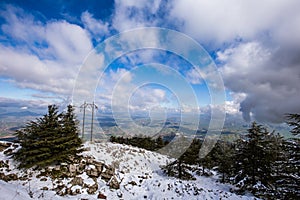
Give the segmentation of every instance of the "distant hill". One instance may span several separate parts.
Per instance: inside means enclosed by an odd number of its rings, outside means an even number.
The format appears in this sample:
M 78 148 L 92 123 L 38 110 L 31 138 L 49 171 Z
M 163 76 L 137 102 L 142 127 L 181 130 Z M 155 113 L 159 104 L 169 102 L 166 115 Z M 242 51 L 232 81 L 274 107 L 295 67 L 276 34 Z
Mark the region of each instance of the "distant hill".
M 41 114 L 36 113 L 29 111 L 24 111 L 20 112 L 16 112 L 2 113 L 0 114 L 0 118 L 13 117 L 18 117 L 33 116 L 41 116 Z

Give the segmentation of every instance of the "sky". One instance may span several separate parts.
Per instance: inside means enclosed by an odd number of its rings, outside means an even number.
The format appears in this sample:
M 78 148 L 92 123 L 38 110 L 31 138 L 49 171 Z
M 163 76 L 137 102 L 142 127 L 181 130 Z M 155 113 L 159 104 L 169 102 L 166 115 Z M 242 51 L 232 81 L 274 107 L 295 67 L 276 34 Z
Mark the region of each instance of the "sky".
M 207 0 L 152 0 L 117 0 L 113 1 L 105 0 L 40 1 L 2 0 L 0 4 L 0 106 L 1 110 L 12 106 L 20 109 L 43 108 L 52 103 L 64 106 L 71 102 L 79 104 L 85 100 L 91 101 L 88 91 L 93 93 L 93 98 L 102 112 L 108 112 L 112 109 L 120 110 L 147 111 L 193 112 L 197 110 L 201 113 L 209 112 L 213 108 L 225 108 L 227 114 L 241 116 L 246 121 L 255 120 L 261 122 L 282 123 L 286 113 L 300 113 L 300 0 L 294 0 L 217 0 L 213 1 Z M 189 55 L 193 41 L 201 47 L 194 53 L 194 57 Z M 208 63 L 195 66 L 190 61 L 196 58 Z M 224 92 L 225 96 L 222 102 L 214 102 L 216 97 L 221 97 Z M 108 67 L 103 64 L 113 58 Z M 221 86 L 223 93 L 217 93 Z M 169 35 L 173 36 L 166 44 Z M 126 38 L 126 42 L 120 43 L 122 39 Z M 156 27 L 155 31 L 149 27 Z

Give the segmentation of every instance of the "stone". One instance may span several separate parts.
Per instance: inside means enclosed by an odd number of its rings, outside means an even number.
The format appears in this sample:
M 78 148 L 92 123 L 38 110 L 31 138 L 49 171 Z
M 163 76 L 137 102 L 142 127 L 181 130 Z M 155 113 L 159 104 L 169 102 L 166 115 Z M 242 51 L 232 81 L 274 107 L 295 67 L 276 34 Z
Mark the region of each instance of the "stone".
M 80 177 L 74 177 L 71 181 L 70 183 L 73 185 L 77 185 L 82 186 L 84 182 L 82 178 Z
M 6 149 L 3 153 L 7 155 L 11 155 L 13 151 L 12 149 Z
M 0 179 L 6 182 L 17 180 L 18 180 L 18 176 L 15 174 L 14 173 L 6 175 L 7 174 L 1 173 L 0 174 Z
M 47 179 L 48 178 L 44 177 L 39 180 L 41 181 L 47 181 Z
M 8 168 L 9 167 L 7 163 L 6 163 L 2 160 L 0 160 L 0 168 Z
M 107 197 L 103 194 L 100 192 L 99 191 L 97 198 L 100 199 L 107 199 Z
M 49 190 L 48 187 L 44 186 L 46 187 L 41 188 L 41 190 Z
M 138 184 L 134 181 L 131 181 L 127 183 L 130 184 L 134 186 Z
M 97 177 L 95 178 L 99 177 L 100 173 L 99 172 L 96 168 L 91 168 L 86 171 L 86 172 L 89 177 Z
M 92 184 L 94 185 L 88 186 L 88 191 L 87 189 L 88 194 L 95 194 L 98 189 L 98 184 L 96 183 Z
M 69 167 L 69 173 L 72 175 L 76 174 L 76 165 L 74 164 L 70 164 Z
M 114 174 L 114 169 L 111 167 L 107 167 L 106 165 L 106 169 L 104 171 L 103 170 L 101 174 L 101 178 L 107 181 L 111 179 L 111 178 Z
M 94 164 L 97 170 L 97 171 L 101 173 L 103 171 L 104 165 L 104 164 L 99 162 L 95 162 Z
M 119 189 L 120 188 L 120 184 L 116 176 L 113 176 L 109 182 L 109 184 L 110 188 L 115 189 Z
M 11 143 L 0 142 L 0 151 L 2 151 L 10 147 L 11 145 Z

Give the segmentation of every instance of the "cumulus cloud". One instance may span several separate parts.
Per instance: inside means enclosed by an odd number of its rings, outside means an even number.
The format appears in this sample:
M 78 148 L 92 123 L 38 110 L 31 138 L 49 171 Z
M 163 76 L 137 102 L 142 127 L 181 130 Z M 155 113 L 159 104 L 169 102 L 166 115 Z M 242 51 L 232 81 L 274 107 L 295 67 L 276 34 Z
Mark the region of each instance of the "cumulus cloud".
M 251 116 L 260 121 L 273 122 L 283 122 L 283 114 L 290 112 L 300 112 L 299 108 L 300 50 L 300 14 L 299 9 L 300 1 L 296 0 L 260 0 L 245 1 L 233 0 L 225 1 L 219 0 L 215 1 L 205 0 L 201 1 L 191 0 L 164 1 L 158 0 L 150 1 L 116 0 L 111 18 L 107 21 L 95 18 L 92 13 L 86 11 L 81 14 L 81 22 L 83 27 L 63 20 L 42 21 L 21 9 L 7 4 L 4 9 L 0 10 L 0 16 L 3 20 L 1 27 L 2 32 L 0 50 L 0 75 L 9 78 L 11 82 L 21 87 L 63 95 L 70 94 L 81 63 L 93 47 L 92 41 L 99 41 L 108 36 L 113 31 L 121 32 L 133 28 L 148 26 L 157 26 L 174 28 L 187 34 L 211 49 L 218 49 L 216 58 L 223 76 L 225 86 L 232 92 L 233 100 L 226 102 L 227 113 L 243 113 L 244 119 L 251 120 Z M 109 71 L 103 79 L 105 83 L 99 96 L 106 102 L 110 102 L 112 97 L 112 91 L 116 91 L 121 104 L 125 94 L 136 87 L 132 82 L 134 76 L 126 70 Z M 141 108 L 147 106 L 154 105 L 159 101 L 166 101 L 165 97 L 161 91 L 140 90 L 136 94 L 134 102 Z M 209 71 L 199 73 L 193 69 L 187 70 L 178 65 L 177 70 L 183 70 L 188 81 L 192 84 L 199 84 L 210 76 Z M 156 56 L 153 52 L 144 52 L 140 54 L 133 54 L 122 57 L 130 64 L 140 64 L 137 60 L 150 61 Z M 140 41 L 156 44 L 158 37 L 154 35 L 146 40 L 143 34 L 133 36 L 134 45 Z M 103 63 L 103 57 L 99 56 L 93 60 L 86 60 L 93 70 L 95 63 Z M 112 56 L 120 54 L 115 51 L 110 54 L 109 48 L 114 46 L 107 44 L 104 49 Z M 92 74 L 88 73 L 81 79 L 99 76 L 96 72 Z M 95 82 L 87 82 L 81 89 L 85 89 Z M 117 89 L 111 88 L 122 78 Z M 178 42 L 178 46 L 183 49 L 185 45 Z
M 217 54 L 217 59 L 224 78 L 225 86 L 231 91 L 237 94 L 241 93 L 245 94 L 245 98 L 239 102 L 228 102 L 227 105 L 234 104 L 240 105 L 240 111 L 242 111 L 244 119 L 249 120 L 253 119 L 264 122 L 283 122 L 285 113 L 294 112 L 299 112 L 299 102 L 300 62 L 299 58 L 300 48 L 300 36 L 299 31 L 300 13 L 297 11 L 300 6 L 300 2 L 296 0 L 282 0 L 274 1 L 270 0 L 258 1 L 240 1 L 236 0 L 226 1 L 212 1 L 178 0 L 172 2 L 169 19 L 175 19 L 180 30 L 195 38 L 201 43 L 212 48 L 221 48 Z
M 78 25 L 72 24 L 65 21 L 49 21 L 44 23 L 36 19 L 33 15 L 26 13 L 23 9 L 7 5 L 5 10 L 1 10 L 0 15 L 6 21 L 1 27 L 2 32 L 6 35 L 7 39 L 16 41 L 9 45 L 0 44 L 0 74 L 7 77 L 19 87 L 35 89 L 39 91 L 56 93 L 65 95 L 70 94 L 72 89 L 77 72 L 83 60 L 92 48 L 91 41 L 86 31 Z
M 224 1 L 220 0 L 214 1 L 206 0 L 202 1 L 192 0 L 176 0 L 178 1 L 173 1 L 170 13 L 170 19 L 176 19 L 179 21 L 180 30 L 185 32 L 195 38 L 202 43 L 212 43 L 223 44 L 221 43 L 232 41 L 237 38 L 248 39 L 253 39 L 263 32 L 267 32 L 275 30 L 280 31 L 282 25 L 287 24 L 288 28 L 290 23 L 298 22 L 298 9 L 300 2 L 296 0 L 280 0 L 276 1 L 268 0 L 259 1 L 261 0 L 243 1 L 236 0 Z

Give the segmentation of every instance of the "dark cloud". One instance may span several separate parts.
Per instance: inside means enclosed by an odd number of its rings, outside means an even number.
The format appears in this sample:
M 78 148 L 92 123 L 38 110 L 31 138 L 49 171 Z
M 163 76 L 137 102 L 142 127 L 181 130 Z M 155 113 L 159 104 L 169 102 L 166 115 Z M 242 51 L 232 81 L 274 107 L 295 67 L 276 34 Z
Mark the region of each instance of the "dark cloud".
M 240 109 L 245 120 L 250 121 L 252 115 L 255 120 L 263 122 L 270 122 L 279 123 L 284 121 L 284 115 L 287 113 L 300 113 L 300 108 L 299 104 L 300 96 L 300 61 L 299 57 L 300 53 L 300 48 L 290 47 L 287 46 L 274 48 L 267 46 L 262 43 L 253 42 L 251 43 L 244 43 L 234 48 L 228 49 L 219 55 L 219 58 L 226 60 L 226 63 L 222 69 L 225 85 L 231 90 L 238 93 L 246 93 L 246 98 L 240 103 Z

